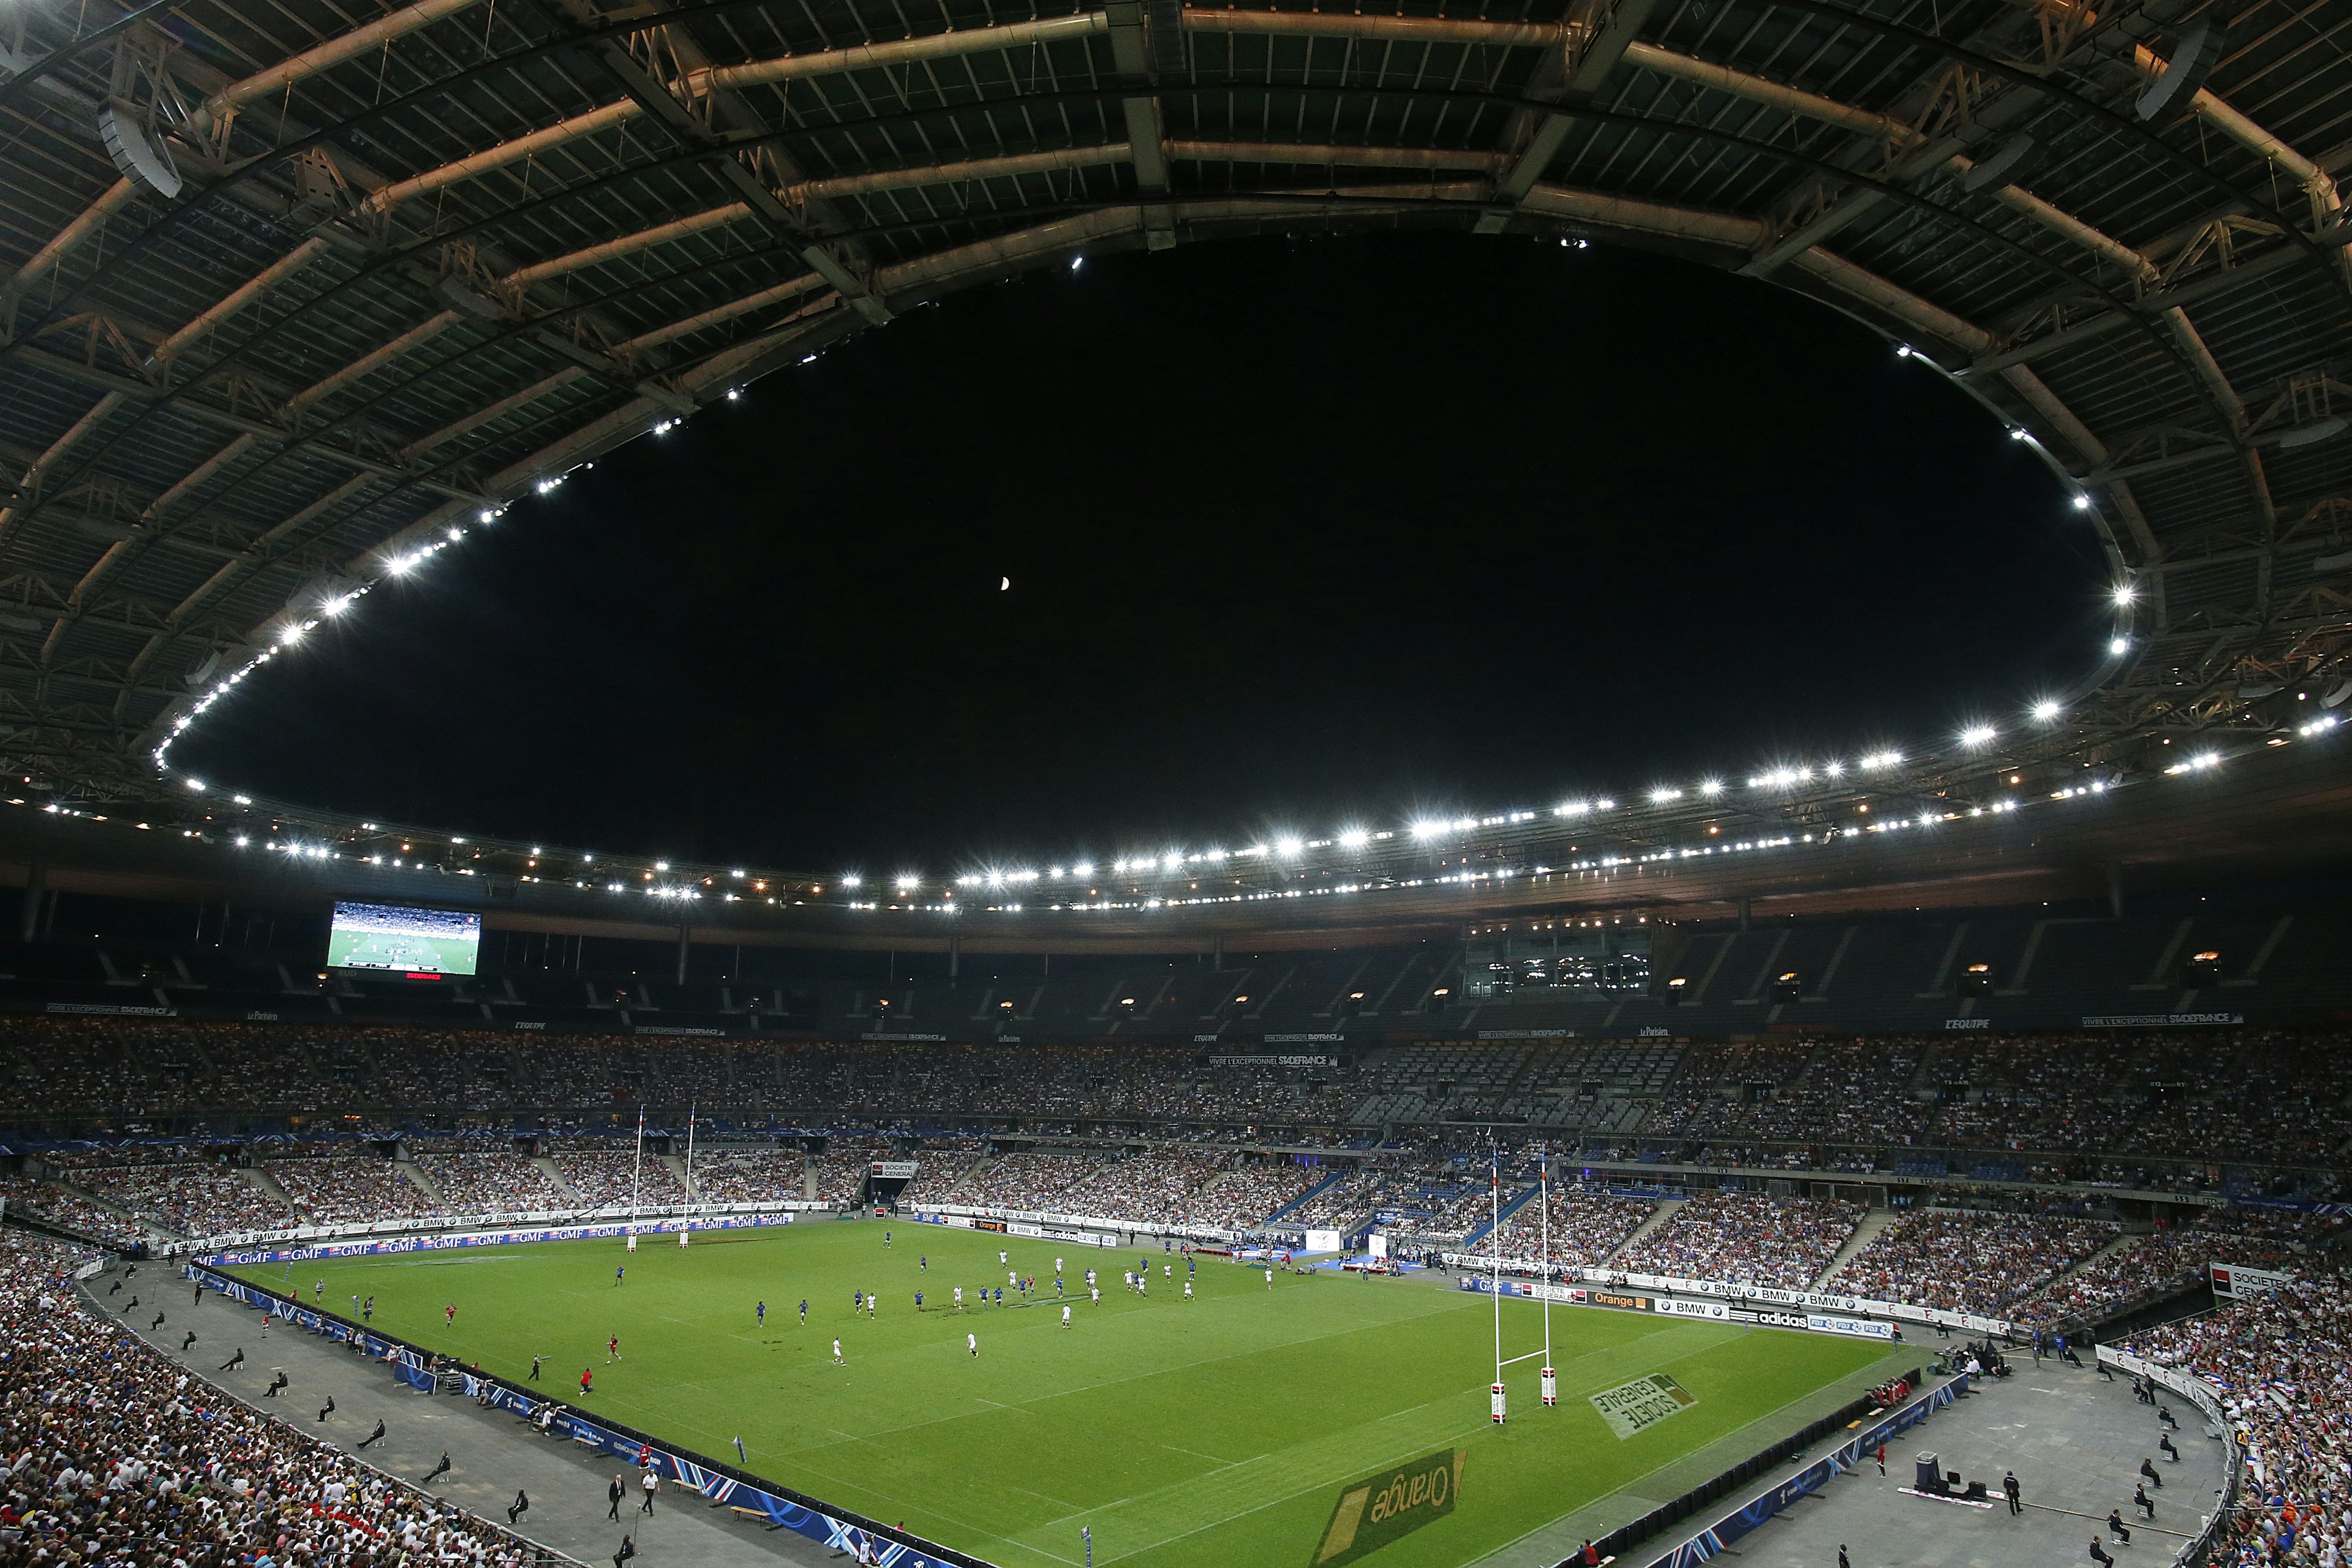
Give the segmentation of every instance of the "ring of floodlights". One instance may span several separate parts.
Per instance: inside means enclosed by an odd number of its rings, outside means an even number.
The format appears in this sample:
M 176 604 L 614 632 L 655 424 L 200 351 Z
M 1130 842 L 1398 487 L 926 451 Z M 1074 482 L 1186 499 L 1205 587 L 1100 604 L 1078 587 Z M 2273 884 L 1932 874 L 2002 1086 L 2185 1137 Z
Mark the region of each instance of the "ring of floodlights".
M 2117 528 L 2124 523 L 2147 533 L 2120 484 L 2108 477 L 2099 444 L 2045 387 L 2018 394 L 1972 374 L 1978 365 L 1945 362 L 1976 353 L 1985 333 L 1937 306 L 1825 252 L 1819 254 L 1845 271 L 1835 274 L 1801 265 L 1817 253 L 1810 247 L 1770 273 L 1774 280 L 1853 317 L 1885 336 L 1895 354 L 1918 360 L 1983 406 L 2052 470 L 2100 530 L 2111 569 L 2114 626 L 2105 658 L 2062 688 L 2023 704 L 2016 721 L 1972 720 L 1948 742 L 1907 761 L 1884 745 L 1854 757 L 1854 771 L 1895 778 L 1908 797 L 1948 799 L 1958 808 L 1939 816 L 1985 815 L 1987 805 L 1967 805 L 1948 785 L 1957 776 L 2080 750 L 2097 726 L 2076 721 L 2076 707 L 2118 684 L 2140 659 L 2144 579 L 2159 596 L 2166 584 L 2146 543 L 2128 549 Z M 1019 228 L 983 230 L 971 250 L 1003 249 L 992 262 L 920 279 L 889 304 L 895 310 L 1038 266 L 1082 264 L 1088 248 L 1160 243 L 1150 232 L 1156 221 L 1167 239 L 1208 237 L 1226 229 L 1263 233 L 1267 226 L 1339 229 L 1435 219 L 1458 227 L 1477 220 L 1484 233 L 1511 223 L 1516 230 L 1580 246 L 1592 237 L 1668 249 L 1729 245 L 1721 227 L 1710 234 L 1658 226 L 1654 217 L 1708 219 L 1712 215 L 1660 207 L 1644 193 L 1580 192 L 1538 184 L 1546 200 L 1499 198 L 1491 184 L 1440 184 L 1434 174 L 1406 195 L 1389 186 L 1322 191 L 1215 189 L 1196 194 L 1123 189 L 1113 200 L 1018 201 L 1003 215 Z M 806 331 L 803 353 L 772 353 L 763 361 L 729 363 L 725 347 L 667 367 L 672 384 L 685 390 L 642 419 L 584 447 L 567 438 L 546 449 L 559 456 L 472 503 L 444 505 L 367 550 L 319 595 L 295 601 L 255 628 L 243 647 L 189 697 L 167 707 L 147 729 L 142 746 L 164 776 L 200 795 L 248 809 L 253 802 L 172 771 L 171 747 L 215 706 L 292 649 L 324 620 L 345 614 L 383 579 L 415 574 L 463 542 L 470 530 L 495 522 L 514 500 L 548 494 L 622 441 L 665 435 L 694 407 L 737 399 L 758 376 L 811 362 L 827 346 L 866 325 L 836 300 L 834 315 Z M 1274 84 L 1268 90 L 1341 95 L 1349 100 L 1460 115 L 1500 115 L 1516 122 L 1577 121 L 1665 142 L 1693 142 L 1760 162 L 1850 197 L 1860 195 L 1953 229 L 2125 327 L 2119 337 L 2197 384 L 2198 355 L 2142 296 L 2151 279 L 2140 277 L 2126 293 L 2114 289 L 2076 258 L 2073 268 L 1965 210 L 1938 185 L 1917 188 L 1891 161 L 1878 173 L 1862 163 L 1674 116 L 1511 92 L 1304 80 Z M 1108 125 L 1144 90 L 1154 103 L 1187 103 L 1259 86 L 1246 81 L 1150 80 L 1147 89 L 1129 75 L 1108 86 L 1097 82 L 1078 90 L 1033 92 L 1017 86 L 1010 98 L 937 103 L 825 121 L 812 120 L 722 142 L 681 133 L 677 145 L 539 196 L 373 255 L 357 271 L 257 331 L 151 403 L 160 410 L 268 348 L 301 339 L 307 323 L 339 297 L 391 269 L 415 265 L 502 223 L 563 205 L 654 172 L 678 172 L 761 149 L 785 151 L 854 132 L 881 135 L 924 132 L 958 114 L 1015 108 L 1032 115 L 1095 106 Z M 2169 171 L 2171 177 L 2283 238 L 2291 263 L 2315 265 L 2333 293 L 2332 312 L 2352 320 L 2352 266 L 2342 256 L 2347 235 L 2340 200 L 2305 181 L 2315 216 L 2310 233 L 2250 188 L 2225 176 L 2204 153 L 2176 147 L 2152 128 L 2077 90 L 2069 78 L 1822 0 L 1750 0 L 1761 13 L 1786 13 L 1858 31 L 2029 91 L 2070 121 L 2114 136 Z M 449 95 L 567 51 L 625 41 L 644 30 L 641 16 L 572 28 L 457 69 L 429 77 L 424 85 L 268 148 L 170 209 L 128 243 L 113 249 L 94 271 L 53 298 L 47 311 L 16 334 L 26 342 L 95 286 L 123 274 L 193 224 L 203 205 L 297 158 L 327 149 Z M 1564 818 L 1616 808 L 1615 802 L 1589 800 L 1546 808 L 1407 821 L 1384 828 L 1350 825 L 1318 839 L 1297 833 L 1234 850 L 1156 850 L 1111 859 L 1119 875 L 1191 875 L 1190 868 L 1234 856 L 1291 859 L 1325 848 L 1350 854 L 1386 840 L 1423 841 L 1513 827 L 1543 816 Z M 1480 20 L 1185 10 L 1179 16 L 1186 27 L 1238 36 L 1304 28 L 1309 36 L 1420 27 L 1557 34 L 1568 47 L 1570 23 L 1490 24 Z M 1799 86 L 1741 74 L 1740 66 L 1686 61 L 1666 73 L 1695 68 L 1703 85 L 1762 95 L 1758 101 L 1805 100 L 1789 111 L 1792 124 L 1880 120 L 1916 139 L 1921 134 L 1885 111 L 1846 107 Z M 944 879 L 903 873 L 892 879 L 893 891 L 910 896 L 936 887 L 951 905 L 957 887 L 990 894 L 1060 879 L 1058 873 L 1092 863 L 1072 857 L 1066 867 L 970 868 Z M 521 295 L 488 343 L 574 321 L 626 299 L 632 290 L 612 289 L 533 313 Z M 168 11 L 173 0 L 158 0 L 0 84 L 0 109 L 20 100 L 39 77 L 57 71 L 142 16 Z M 1768 797 L 1831 785 L 1843 773 L 1840 763 L 1776 764 L 1748 781 L 1745 790 Z M 750 873 L 705 868 L 701 879 L 672 877 L 667 863 L 650 862 L 629 889 L 687 897 Z M 942 226 L 943 219 L 928 216 L 899 222 L 861 222 L 824 231 L 827 245 L 891 242 Z M 2177 683 L 2182 689 L 2157 706 L 2183 713 L 2243 695 L 2244 685 L 2230 689 L 2226 671 Z M 1683 800 L 1723 800 L 1738 787 L 1724 780 L 1705 780 L 1686 785 L 1656 784 L 1640 795 L 1650 809 L 1673 810 Z M 689 26 L 698 18 L 756 9 L 762 0 L 694 0 L 660 13 L 665 26 Z M 667 283 L 793 250 L 781 240 L 761 249 L 722 252 L 717 258 L 663 273 Z M 2332 644 L 2302 659 L 2303 671 L 2339 671 L 2345 650 Z M 1090 35 L 1111 27 L 1107 13 L 1080 12 L 1073 17 L 1030 22 L 1032 27 L 1086 23 Z M 2143 45 L 2124 41 L 2139 70 L 2159 79 L 2169 68 Z M 2198 771 L 2215 765 L 2229 749 L 2227 741 L 2168 771 Z M 984 53 L 994 22 L 949 40 L 958 48 Z M 268 847 L 307 855 L 344 852 L 317 841 L 299 842 L 290 836 Z M 282 817 L 326 826 L 330 816 L 272 803 L 268 809 Z M 2332 713 L 2297 726 L 2292 739 L 2310 739 L 2334 726 Z M 2122 780 L 2122 770 L 2108 768 L 2093 782 L 2099 790 Z M 835 888 L 859 890 L 863 883 L 854 875 L 829 879 Z M 1761 226 L 1752 218 L 1723 215 L 1723 226 Z M 2043 436 L 2046 429 L 2075 453 L 2073 463 Z M 2054 801 L 2094 792 L 2087 786 L 2050 793 Z M 522 844 L 477 838 L 520 857 Z M 2293 304 L 2275 305 L 2281 322 L 2294 326 Z M 2043 222 L 2063 235 L 2059 220 L 2087 227 L 2062 213 Z M 1900 831 L 1900 818 L 1873 825 L 1873 831 Z M 2281 159 L 2294 156 L 2282 143 L 2271 160 L 2273 175 Z M 579 869 L 596 862 L 585 852 L 569 857 Z M 1989 805 L 1995 814 L 2018 806 L 2012 798 Z M 2326 694 L 2331 710 L 2352 687 Z M 1429 170 L 1465 168 L 1460 163 L 1429 163 Z M 908 44 L 938 44 L 941 36 L 919 36 Z M 541 847 L 531 846 L 527 859 L 536 867 Z M 1890 148 L 1914 145 L 1890 134 Z M 887 40 L 870 47 L 885 52 L 897 47 Z M 1762 838 L 1739 848 L 1772 847 Z M 1750 86 L 1724 86 L 1733 77 Z M 2212 402 L 2210 386 L 2197 395 Z

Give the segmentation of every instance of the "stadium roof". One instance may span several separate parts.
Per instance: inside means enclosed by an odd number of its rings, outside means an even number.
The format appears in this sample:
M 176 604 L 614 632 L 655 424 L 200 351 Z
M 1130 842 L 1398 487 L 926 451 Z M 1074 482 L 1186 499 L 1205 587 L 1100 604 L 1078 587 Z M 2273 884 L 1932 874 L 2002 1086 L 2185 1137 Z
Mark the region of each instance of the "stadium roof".
M 920 13 L 870 4 L 436 0 L 356 14 L 306 0 L 97 3 L 20 13 L 0 45 L 0 765 L 80 799 L 150 795 L 171 738 L 215 700 L 267 700 L 267 663 L 387 574 L 460 569 L 439 551 L 604 452 L 949 291 L 1101 251 L 1272 232 L 1425 227 L 1645 247 L 1776 281 L 1873 324 L 1924 374 L 1951 377 L 2067 475 L 2105 538 L 2117 593 L 2115 658 L 2043 714 L 1907 764 L 1903 787 L 1935 794 L 2015 765 L 2146 769 L 2154 744 L 2191 731 L 2281 733 L 2343 690 L 2352 568 L 2352 231 L 2331 171 L 2352 163 L 2352 0 L 2225 10 L 2165 3 L 2096 11 L 2076 0 L 1587 0 L 1365 15 L 1130 1 L 1045 13 L 961 0 Z M 1968 542 L 1914 540 L 1892 519 L 1888 547 L 1932 556 Z

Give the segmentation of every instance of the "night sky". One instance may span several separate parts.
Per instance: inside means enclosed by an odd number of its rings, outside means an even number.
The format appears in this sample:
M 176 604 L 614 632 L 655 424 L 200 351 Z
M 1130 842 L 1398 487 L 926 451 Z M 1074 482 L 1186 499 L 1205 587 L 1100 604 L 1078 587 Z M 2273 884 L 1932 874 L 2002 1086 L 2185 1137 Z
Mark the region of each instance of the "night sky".
M 2047 470 L 1973 404 L 1845 318 L 1769 286 L 1606 247 L 1424 236 L 1232 244 L 1095 258 L 923 309 L 616 455 L 371 596 L 189 732 L 174 763 L 221 784 L 431 825 L 581 847 L 869 873 L 1047 861 L 1469 809 L 1493 810 L 1945 737 L 1967 718 L 2003 718 L 2091 666 L 2105 631 L 2095 539 Z

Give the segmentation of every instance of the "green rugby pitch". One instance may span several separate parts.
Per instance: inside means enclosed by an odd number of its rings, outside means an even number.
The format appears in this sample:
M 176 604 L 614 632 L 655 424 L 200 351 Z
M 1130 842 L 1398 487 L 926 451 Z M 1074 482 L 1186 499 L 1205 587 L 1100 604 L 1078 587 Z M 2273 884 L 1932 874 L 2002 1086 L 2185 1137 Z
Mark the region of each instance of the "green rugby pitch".
M 292 1282 L 335 1311 L 373 1294 L 378 1328 L 516 1379 L 542 1353 L 547 1392 L 711 1457 L 731 1458 L 740 1435 L 753 1472 L 1011 1568 L 1081 1562 L 1080 1525 L 1091 1526 L 1096 1562 L 1146 1568 L 1308 1563 L 1340 1488 L 1381 1468 L 1456 1445 L 1468 1450 L 1455 1511 L 1378 1552 L 1378 1568 L 1449 1568 L 1476 1561 L 1826 1385 L 1891 1358 L 1876 1342 L 1562 1307 L 1551 1313 L 1561 1404 L 1543 1409 L 1533 1361 L 1509 1370 L 1513 1416 L 1501 1430 L 1488 1421 L 1494 1320 L 1487 1297 L 1411 1280 L 1290 1276 L 1202 1259 L 1191 1303 L 1181 1300 L 1184 1260 L 1141 1248 L 1099 1249 L 898 1222 L 823 1221 L 759 1231 L 701 1233 L 683 1250 L 670 1237 L 545 1244 L 297 1264 Z M 1626 1440 L 1616 1438 L 1586 1396 L 1654 1372 L 1668 1372 L 1697 1403 Z M 954 1310 L 952 1290 L 1004 1283 L 998 1249 L 1041 1283 L 1042 1304 Z M 1541 1349 L 1539 1309 L 1505 1302 L 1505 1354 Z M 1154 1275 L 1148 1299 L 1123 1290 L 1119 1274 L 1147 1254 Z M 1065 1261 L 1075 1325 L 1063 1330 L 1052 1280 L 1056 1254 Z M 1081 1272 L 1091 1264 L 1106 1278 L 1100 1305 L 1085 1303 Z M 281 1266 L 237 1270 L 253 1282 L 287 1289 Z M 874 1318 L 852 1310 L 856 1290 L 879 1294 Z M 594 1394 L 575 1399 L 582 1368 L 594 1369 Z M 616 1333 L 625 1359 L 606 1366 L 604 1340 Z M 831 1363 L 836 1334 L 848 1364 Z

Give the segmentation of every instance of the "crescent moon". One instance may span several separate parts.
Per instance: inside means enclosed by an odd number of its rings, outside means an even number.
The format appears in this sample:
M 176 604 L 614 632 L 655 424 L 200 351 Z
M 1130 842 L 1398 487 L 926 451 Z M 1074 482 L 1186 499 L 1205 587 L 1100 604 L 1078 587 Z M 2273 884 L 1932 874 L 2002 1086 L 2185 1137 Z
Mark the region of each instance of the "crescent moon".
M 1010 581 L 1008 576 L 1001 577 L 1000 585 L 1000 591 L 1009 591 Z

